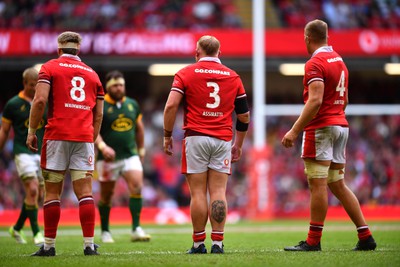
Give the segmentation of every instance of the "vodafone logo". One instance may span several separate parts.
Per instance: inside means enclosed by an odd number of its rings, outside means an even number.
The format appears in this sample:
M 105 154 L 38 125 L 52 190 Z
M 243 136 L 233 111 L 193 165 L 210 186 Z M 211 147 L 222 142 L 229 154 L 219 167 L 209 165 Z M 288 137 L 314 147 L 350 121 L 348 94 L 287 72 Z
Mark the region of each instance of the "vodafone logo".
M 380 41 L 378 36 L 375 32 L 371 31 L 362 31 L 359 36 L 359 44 L 362 50 L 367 53 L 370 54 L 377 52 L 377 51 L 379 47 Z

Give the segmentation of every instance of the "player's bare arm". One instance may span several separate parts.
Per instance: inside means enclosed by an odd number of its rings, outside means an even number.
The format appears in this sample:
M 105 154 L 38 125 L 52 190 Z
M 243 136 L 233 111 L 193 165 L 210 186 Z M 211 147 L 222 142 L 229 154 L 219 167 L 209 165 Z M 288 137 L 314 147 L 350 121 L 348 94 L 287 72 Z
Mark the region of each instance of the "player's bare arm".
M 318 112 L 323 100 L 324 88 L 324 83 L 320 81 L 313 81 L 309 86 L 309 97 L 299 117 L 294 124 L 290 130 L 286 133 L 281 142 L 283 146 L 287 147 L 292 147 L 298 135 L 302 132 L 304 128 L 314 117 Z
M 26 143 L 29 149 L 33 152 L 37 152 L 38 150 L 36 131 L 39 126 L 39 124 L 42 119 L 47 103 L 50 90 L 50 85 L 46 83 L 41 82 L 36 85 L 36 91 L 35 96 L 32 102 L 29 120 L 29 126 L 27 138 L 27 142 Z
M 242 146 L 245 138 L 247 134 L 247 130 L 245 131 L 241 131 L 237 129 L 236 130 L 235 139 L 234 143 L 232 147 L 232 152 L 231 150 L 232 157 L 231 162 L 236 162 L 240 160 L 242 152 Z M 245 124 L 249 124 L 250 120 L 250 112 L 248 112 L 241 114 L 237 114 L 237 119 L 240 123 Z
M 3 119 L 2 121 L 2 125 L 0 127 L 0 151 L 2 151 L 6 142 L 8 138 L 11 127 L 11 124 L 7 121 Z
M 165 106 L 164 113 L 164 137 L 163 148 L 165 153 L 169 155 L 172 155 L 173 144 L 172 133 L 179 105 L 183 97 L 183 95 L 182 94 L 175 91 L 171 91 Z
M 114 149 L 107 145 L 100 134 L 99 133 L 96 139 L 95 144 L 100 152 L 101 152 L 106 162 L 113 161 L 115 158 L 116 154 Z
M 143 161 L 145 154 L 144 139 L 144 135 L 145 129 L 144 124 L 142 120 L 142 116 L 140 115 L 136 122 L 136 142 L 139 156 L 142 161 Z
M 103 113 L 104 99 L 97 99 L 95 108 L 93 111 L 93 116 L 94 138 L 93 142 L 94 141 L 98 138 L 97 137 L 99 134 L 102 122 L 103 117 Z

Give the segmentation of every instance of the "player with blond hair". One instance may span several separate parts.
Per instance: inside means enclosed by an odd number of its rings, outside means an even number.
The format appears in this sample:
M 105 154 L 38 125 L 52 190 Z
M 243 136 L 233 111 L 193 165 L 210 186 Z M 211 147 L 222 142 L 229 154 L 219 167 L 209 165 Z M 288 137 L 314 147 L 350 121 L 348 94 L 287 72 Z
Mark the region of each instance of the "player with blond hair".
M 104 90 L 97 74 L 93 69 L 81 61 L 78 55 L 82 38 L 77 32 L 63 32 L 58 37 L 58 58 L 49 61 L 42 65 L 30 114 L 29 128 L 26 143 L 31 151 L 38 152 L 38 138 L 36 134 L 40 120 L 45 111 L 45 107 L 48 102 L 48 123 L 45 128 L 41 157 L 41 165 L 45 182 L 45 196 L 43 208 L 44 212 L 44 232 L 45 240 L 44 244 L 33 256 L 56 256 L 55 245 L 56 237 L 61 211 L 61 203 L 60 199 L 67 170 L 71 177 L 73 189 L 79 204 L 79 215 L 84 241 L 84 255 L 98 255 L 97 247 L 94 243 L 95 213 L 95 208 L 92 190 L 92 182 L 95 156 L 94 144 L 101 126 L 103 111 Z
M 173 154 L 173 141 L 172 134 L 179 104 L 184 101 L 184 122 L 183 129 L 185 133 L 182 150 L 182 171 L 185 175 L 190 189 L 191 199 L 190 208 L 193 230 L 193 246 L 188 250 L 188 254 L 207 253 L 205 245 L 207 220 L 210 219 L 212 229 L 211 234 L 212 245 L 210 253 L 224 253 L 223 241 L 225 224 L 228 210 L 226 198 L 226 190 L 228 177 L 231 173 L 231 163 L 240 160 L 242 147 L 248 128 L 250 117 L 245 89 L 238 74 L 222 64 L 219 58 L 220 52 L 220 41 L 213 36 L 204 35 L 198 40 L 195 52 L 196 63 L 190 65 L 182 69 L 175 75 L 170 93 L 164 109 L 164 151 L 168 156 Z M 233 141 L 232 116 L 236 112 L 236 126 L 235 137 Z
M 26 138 L 28 132 L 29 116 L 30 107 L 35 94 L 35 90 L 38 77 L 38 71 L 34 68 L 26 68 L 22 74 L 23 82 L 23 90 L 19 94 L 8 101 L 3 111 L 2 123 L 0 130 L 0 151 L 2 151 L 10 133 L 11 128 L 13 128 L 14 134 L 13 152 L 18 175 L 22 180 L 25 193 L 26 193 L 17 222 L 14 226 L 10 227 L 9 231 L 11 236 L 15 239 L 17 243 L 23 244 L 27 243 L 24 233 L 22 229 L 26 220 L 29 219 L 35 245 L 42 245 L 44 241 L 43 235 L 40 231 L 38 223 L 38 201 L 43 195 L 43 179 L 40 168 L 40 150 L 33 152 L 28 149 L 25 144 Z M 46 115 L 40 118 L 37 132 L 39 137 L 38 140 L 40 146 L 44 131 L 44 126 L 46 122 Z

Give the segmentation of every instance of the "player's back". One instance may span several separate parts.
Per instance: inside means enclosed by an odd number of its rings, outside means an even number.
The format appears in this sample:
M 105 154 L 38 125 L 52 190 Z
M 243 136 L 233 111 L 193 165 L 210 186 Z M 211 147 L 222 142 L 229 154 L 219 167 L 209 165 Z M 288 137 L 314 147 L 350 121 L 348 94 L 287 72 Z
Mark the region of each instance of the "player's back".
M 331 49 L 327 51 L 320 52 L 313 56 L 306 65 L 306 69 L 305 84 L 312 79 L 321 79 L 324 83 L 324 91 L 323 102 L 316 117 L 311 121 L 307 127 L 308 130 L 310 127 L 321 127 L 331 125 L 338 125 L 347 126 L 348 123 L 345 117 L 344 109 L 347 104 L 348 84 L 348 70 L 341 56 Z
M 93 142 L 93 113 L 92 111 L 95 106 L 98 94 L 104 94 L 101 83 L 95 71 L 81 61 L 78 56 L 66 55 L 65 54 L 57 59 L 52 60 L 44 64 L 39 74 L 39 80 L 46 79 L 50 80 L 51 88 L 49 98 L 49 104 L 48 123 L 46 127 L 45 139 L 74 141 L 87 142 Z
M 184 89 L 184 99 L 185 113 L 184 130 L 191 130 L 219 138 L 225 140 L 232 140 L 232 114 L 234 110 L 234 103 L 237 96 L 241 94 L 245 94 L 242 83 L 237 73 L 227 67 L 216 61 L 210 60 L 200 60 L 200 61 L 187 67 L 180 72 L 178 76 L 182 81 Z

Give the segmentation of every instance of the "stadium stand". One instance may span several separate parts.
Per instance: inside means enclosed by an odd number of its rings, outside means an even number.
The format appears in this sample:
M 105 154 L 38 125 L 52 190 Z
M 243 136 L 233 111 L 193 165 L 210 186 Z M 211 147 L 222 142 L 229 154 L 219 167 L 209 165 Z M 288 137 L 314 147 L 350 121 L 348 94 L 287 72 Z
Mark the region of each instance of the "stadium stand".
M 187 1 L 181 0 L 170 1 L 158 0 L 141 1 L 137 0 L 128 1 L 120 0 L 111 0 L 61 1 L 57 0 L 33 1 L 0 1 L 0 28 L 47 30 L 57 30 L 66 29 L 84 31 L 115 31 L 127 29 L 159 31 L 169 29 L 187 29 L 222 28 L 234 28 L 241 27 L 240 19 L 236 14 L 235 6 L 231 0 L 218 0 L 214 1 L 192 0 Z
M 306 21 L 308 21 L 313 18 L 318 18 L 325 19 L 328 23 L 330 28 L 337 29 L 372 28 L 385 28 L 396 29 L 400 28 L 400 7 L 398 1 L 382 0 L 348 0 L 344 1 L 332 0 L 316 1 L 318 0 L 285 0 L 281 1 L 274 1 L 276 7 L 284 27 L 298 28 L 303 28 Z
M 33 1 L 29 0 L 24 1 L 20 0 L 16 1 L 0 1 L 0 28 L 6 29 L 59 30 L 66 29 L 84 31 L 116 31 L 130 29 L 138 30 L 159 31 L 171 29 L 185 29 L 196 30 L 212 28 L 251 28 L 251 1 L 245 0 L 216 0 L 212 1 L 204 0 L 151 0 L 147 1 L 131 0 L 90 0 L 80 1 L 72 0 L 68 1 L 52 0 Z M 282 27 L 299 28 L 304 27 L 305 22 L 313 18 L 319 18 L 327 20 L 331 28 L 338 29 L 369 28 L 400 28 L 400 6 L 398 1 L 388 0 L 348 0 L 344 1 L 332 0 L 319 1 L 315 0 L 267 0 L 265 4 L 266 28 L 278 28 Z

